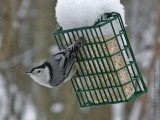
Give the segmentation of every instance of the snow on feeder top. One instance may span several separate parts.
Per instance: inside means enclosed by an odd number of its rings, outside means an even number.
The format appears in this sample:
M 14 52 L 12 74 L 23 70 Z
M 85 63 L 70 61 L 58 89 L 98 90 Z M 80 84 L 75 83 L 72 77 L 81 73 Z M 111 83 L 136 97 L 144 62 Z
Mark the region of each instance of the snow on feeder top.
M 121 16 L 119 13 L 105 13 L 93 26 L 82 27 L 73 29 L 63 30 L 62 28 L 58 30 L 53 33 L 60 50 L 61 49 L 65 48 L 75 42 L 77 38 L 83 36 L 86 40 L 86 44 L 83 46 L 78 54 L 76 62 L 76 69 L 77 67 L 76 74 L 72 78 L 72 84 L 74 88 L 76 94 L 81 107 L 87 107 L 104 105 L 124 102 L 128 102 L 138 97 L 148 91 L 146 87 L 139 69 L 129 42 Z

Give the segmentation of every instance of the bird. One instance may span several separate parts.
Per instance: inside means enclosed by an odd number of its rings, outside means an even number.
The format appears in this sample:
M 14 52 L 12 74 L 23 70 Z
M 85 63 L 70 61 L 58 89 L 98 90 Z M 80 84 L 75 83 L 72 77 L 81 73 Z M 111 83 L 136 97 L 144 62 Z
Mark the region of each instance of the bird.
M 125 19 L 125 14 L 124 7 L 120 2 L 120 0 L 58 0 L 57 2 L 56 9 L 55 7 L 57 21 L 59 24 L 64 30 L 69 29 L 77 28 L 94 25 L 97 20 L 105 13 L 107 13 L 116 12 L 120 14 L 122 18 L 122 20 L 125 26 L 126 26 Z
M 79 37 L 77 41 L 65 49 L 64 49 L 53 55 L 47 60 L 40 65 L 36 67 L 32 68 L 30 72 L 24 72 L 29 75 L 33 80 L 41 85 L 45 86 L 49 88 L 51 88 L 55 86 L 58 86 L 67 81 L 74 75 L 75 71 L 74 62 L 75 64 L 76 57 L 78 52 L 85 42 L 85 40 L 83 37 Z

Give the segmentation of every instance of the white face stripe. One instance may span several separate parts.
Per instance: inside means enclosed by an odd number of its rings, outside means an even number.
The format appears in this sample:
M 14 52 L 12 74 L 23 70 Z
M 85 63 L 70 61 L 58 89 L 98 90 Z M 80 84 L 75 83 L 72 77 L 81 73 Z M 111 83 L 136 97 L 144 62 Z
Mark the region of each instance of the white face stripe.
M 50 78 L 49 69 L 47 66 L 43 69 L 36 69 L 33 71 L 34 72 L 29 74 L 30 76 L 33 80 L 41 85 L 48 87 L 52 88 L 50 87 L 52 87 L 49 83 Z M 39 73 L 36 72 L 39 70 L 41 70 L 41 72 Z

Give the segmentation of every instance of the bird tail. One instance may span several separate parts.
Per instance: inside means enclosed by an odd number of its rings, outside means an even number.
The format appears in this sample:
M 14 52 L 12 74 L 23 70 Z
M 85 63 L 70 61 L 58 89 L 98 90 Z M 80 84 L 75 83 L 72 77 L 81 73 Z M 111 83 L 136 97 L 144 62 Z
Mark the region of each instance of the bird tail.
M 72 45 L 77 46 L 81 46 L 85 43 L 85 39 L 83 37 L 79 37 L 77 41 Z
M 77 41 L 70 46 L 72 47 L 69 47 L 69 50 L 72 52 L 78 52 L 78 51 L 80 48 L 81 47 L 84 45 L 85 41 L 86 40 L 82 37 L 79 37 Z

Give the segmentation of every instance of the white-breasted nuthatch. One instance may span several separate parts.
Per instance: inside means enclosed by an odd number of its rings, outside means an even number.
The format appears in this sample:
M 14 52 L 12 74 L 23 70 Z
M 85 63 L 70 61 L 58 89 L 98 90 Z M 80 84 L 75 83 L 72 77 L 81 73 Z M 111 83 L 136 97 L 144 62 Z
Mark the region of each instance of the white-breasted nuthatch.
M 36 67 L 32 68 L 30 72 L 26 72 L 26 74 L 30 75 L 30 76 L 33 80 L 41 85 L 51 88 L 54 86 L 57 86 L 70 79 L 73 75 L 75 71 L 74 69 L 73 71 L 73 66 L 75 62 L 77 54 L 81 46 L 85 43 L 85 39 L 81 37 L 77 40 L 77 41 L 67 48 L 53 55 L 46 61 L 41 65 Z

